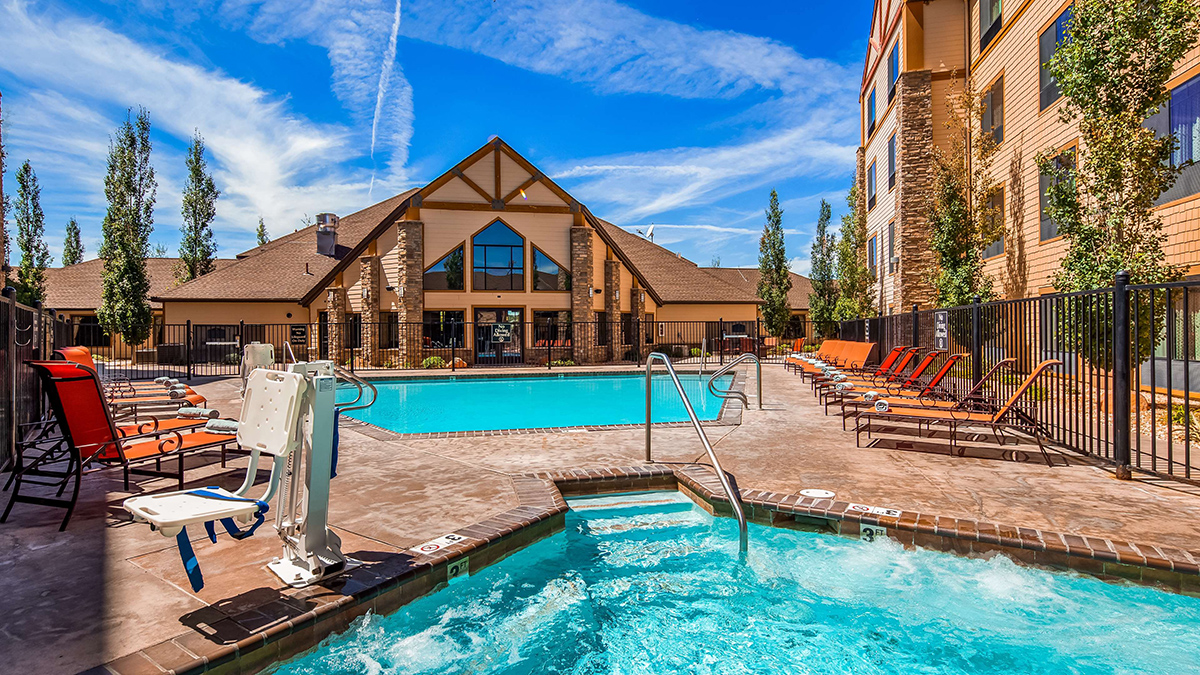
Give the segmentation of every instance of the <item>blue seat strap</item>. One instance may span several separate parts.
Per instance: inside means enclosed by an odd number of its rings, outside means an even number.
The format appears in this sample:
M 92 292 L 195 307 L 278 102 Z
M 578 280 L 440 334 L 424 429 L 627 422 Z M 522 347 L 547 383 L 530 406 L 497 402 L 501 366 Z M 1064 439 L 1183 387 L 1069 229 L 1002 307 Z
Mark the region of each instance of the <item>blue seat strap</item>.
M 203 588 L 204 584 L 203 577 L 194 551 L 187 534 L 186 527 L 183 527 L 177 535 L 177 544 L 184 567 L 193 591 L 197 592 Z

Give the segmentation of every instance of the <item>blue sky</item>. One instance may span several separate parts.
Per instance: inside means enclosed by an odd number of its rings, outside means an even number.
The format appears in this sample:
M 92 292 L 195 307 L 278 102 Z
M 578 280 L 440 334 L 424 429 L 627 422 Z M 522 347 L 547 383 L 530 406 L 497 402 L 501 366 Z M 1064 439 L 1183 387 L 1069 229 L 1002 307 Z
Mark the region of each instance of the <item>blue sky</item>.
M 870 21 L 871 2 L 640 0 L 216 0 L 0 2 L 0 75 L 8 165 L 4 190 L 13 194 L 18 164 L 29 158 L 42 184 L 48 243 L 57 260 L 68 217 L 78 217 L 89 259 L 97 253 L 104 210 L 103 181 L 109 136 L 132 105 L 150 109 L 159 189 L 152 242 L 177 249 L 185 148 L 194 128 L 204 136 L 221 197 L 215 227 L 222 257 L 250 248 L 260 214 L 276 237 L 299 227 L 305 213 L 350 213 L 436 176 L 498 134 L 599 215 L 632 230 L 656 224 L 654 240 L 704 265 L 717 255 L 724 266 L 754 266 L 768 193 L 775 187 L 784 205 L 788 252 L 795 270 L 804 274 L 820 198 L 830 199 L 838 217 L 852 176 L 858 129 L 856 94 Z

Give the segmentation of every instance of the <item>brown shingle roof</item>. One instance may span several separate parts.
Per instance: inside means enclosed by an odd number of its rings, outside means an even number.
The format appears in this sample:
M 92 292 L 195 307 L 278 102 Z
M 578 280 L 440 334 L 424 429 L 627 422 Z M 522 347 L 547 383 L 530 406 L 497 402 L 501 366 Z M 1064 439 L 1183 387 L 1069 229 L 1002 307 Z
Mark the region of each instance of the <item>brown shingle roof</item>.
M 100 306 L 102 297 L 103 260 L 93 259 L 67 267 L 47 269 L 46 280 L 47 296 L 43 306 L 59 310 L 94 310 Z M 179 258 L 147 258 L 146 263 L 150 284 L 150 297 L 155 298 L 175 286 L 174 270 Z M 216 259 L 217 271 L 235 262 L 231 259 Z M 151 301 L 152 306 L 156 309 L 161 308 L 161 302 Z
M 340 261 L 351 254 L 398 207 L 417 190 L 411 190 L 341 218 L 338 224 L 338 254 L 336 258 L 318 254 L 315 225 L 284 236 L 242 254 L 225 268 L 162 293 L 158 298 L 167 301 L 209 300 L 301 302 L 305 296 L 319 287 L 325 288 L 324 280 Z
M 702 268 L 707 272 L 720 278 L 727 283 L 736 286 L 752 294 L 757 294 L 757 287 L 761 276 L 758 268 Z M 812 286 L 810 278 L 791 272 L 792 287 L 788 295 L 788 306 L 793 310 L 807 310 L 809 306 L 809 297 L 812 292 Z
M 610 239 L 619 247 L 642 278 L 664 303 L 758 303 L 758 298 L 753 290 L 747 292 L 743 287 L 730 284 L 687 259 L 609 222 L 597 219 Z

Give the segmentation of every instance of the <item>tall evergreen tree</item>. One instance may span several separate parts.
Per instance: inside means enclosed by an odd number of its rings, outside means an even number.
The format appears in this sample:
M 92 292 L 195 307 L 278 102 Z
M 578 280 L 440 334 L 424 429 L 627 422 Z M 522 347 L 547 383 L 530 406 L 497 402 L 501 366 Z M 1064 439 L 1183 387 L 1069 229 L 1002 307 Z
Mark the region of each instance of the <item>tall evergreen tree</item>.
M 786 253 L 782 220 L 783 211 L 780 207 L 777 192 L 773 189 L 770 194 L 769 206 L 766 210 L 766 221 L 760 243 L 758 296 L 764 301 L 761 311 L 769 333 L 776 337 L 782 336 L 790 319 L 790 309 L 788 303 L 788 294 L 792 286 Z
M 175 270 L 176 281 L 180 283 L 186 282 L 212 271 L 217 248 L 211 226 L 216 214 L 216 201 L 220 194 L 207 170 L 207 163 L 205 159 L 203 139 L 196 130 L 188 151 L 186 161 L 188 177 L 183 196 L 182 209 L 183 220 L 181 241 L 179 251 L 180 260 Z
M 7 225 L 8 203 L 3 187 L 3 177 L 6 170 L 5 163 L 6 153 L 4 149 L 2 129 L 4 120 L 0 114 L 0 287 L 7 287 L 9 283 L 10 265 L 9 261 L 10 251 L 10 239 Z
M 820 211 L 811 252 L 811 280 L 813 292 L 809 296 L 810 319 L 819 335 L 825 337 L 832 335 L 836 313 L 836 307 L 838 296 L 835 280 L 837 248 L 836 236 L 828 232 L 828 226 L 831 219 L 831 205 L 822 198 L 820 205 Z
M 863 318 L 871 315 L 875 304 L 875 277 L 868 259 L 866 223 L 858 202 L 858 188 L 853 184 L 847 195 L 848 212 L 842 216 L 840 236 L 837 242 L 837 263 L 838 297 L 835 319 L 841 321 Z
M 148 299 L 150 285 L 145 262 L 149 251 L 149 236 L 153 229 L 153 213 L 157 184 L 150 160 L 151 146 L 149 112 L 140 108 L 135 121 L 129 115 L 110 142 L 105 189 L 108 207 L 102 226 L 103 240 L 99 255 L 104 261 L 102 288 L 102 303 L 97 312 L 100 323 L 108 334 L 121 333 L 127 343 L 137 345 L 142 343 L 150 336 L 152 312 Z
M 20 252 L 20 259 L 16 280 L 17 300 L 28 305 L 45 300 L 46 269 L 52 260 L 44 239 L 44 216 L 40 203 L 40 187 L 35 173 L 27 159 L 16 172 L 17 192 L 14 207 L 14 215 L 17 228 L 17 245 Z
M 266 229 L 264 221 L 262 216 L 260 216 L 258 222 L 256 233 L 258 247 L 264 245 L 270 242 L 270 237 Z
M 83 261 L 85 250 L 81 240 L 81 233 L 77 223 L 76 218 L 72 216 L 69 221 L 66 227 L 66 232 L 62 257 L 62 263 L 64 267 L 74 265 Z

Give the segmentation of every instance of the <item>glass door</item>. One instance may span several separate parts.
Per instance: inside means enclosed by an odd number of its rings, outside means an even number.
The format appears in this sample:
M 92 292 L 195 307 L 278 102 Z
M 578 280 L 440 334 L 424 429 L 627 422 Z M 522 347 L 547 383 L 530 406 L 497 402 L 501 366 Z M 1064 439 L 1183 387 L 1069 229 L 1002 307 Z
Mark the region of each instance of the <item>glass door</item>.
M 523 363 L 523 340 L 522 336 L 523 316 L 523 308 L 475 308 L 475 360 L 478 365 L 514 365 Z

